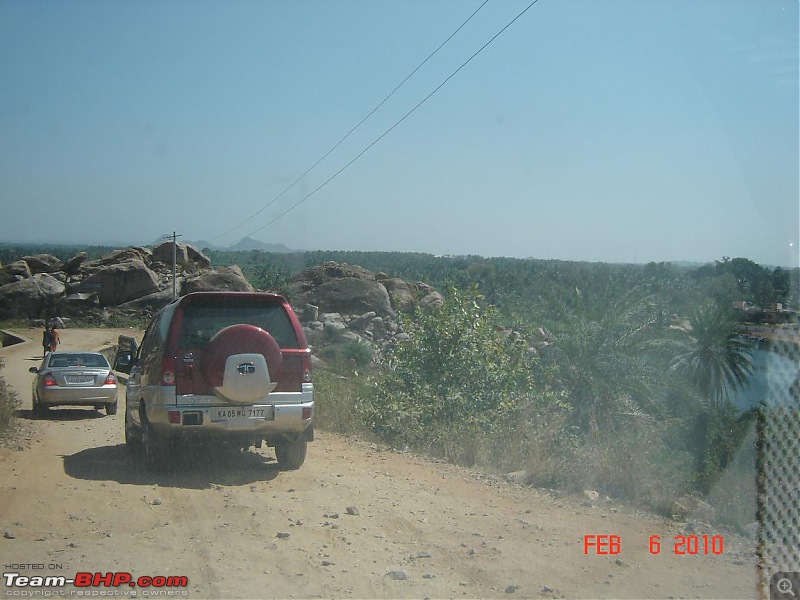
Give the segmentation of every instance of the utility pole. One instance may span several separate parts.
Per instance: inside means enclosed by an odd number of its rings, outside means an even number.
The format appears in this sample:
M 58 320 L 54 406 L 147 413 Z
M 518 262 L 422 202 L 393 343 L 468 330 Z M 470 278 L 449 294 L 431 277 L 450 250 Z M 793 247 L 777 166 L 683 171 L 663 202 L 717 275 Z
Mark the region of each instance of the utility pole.
M 172 240 L 172 296 L 174 301 L 177 297 L 176 281 L 177 277 L 176 273 L 177 267 L 176 268 L 177 259 L 177 238 L 180 235 L 173 231 L 172 235 L 166 235 L 162 237 Z
M 173 231 L 172 240 L 172 292 L 173 300 L 177 299 L 176 282 L 176 273 L 177 251 L 177 245 L 176 241 L 177 235 L 175 231 Z

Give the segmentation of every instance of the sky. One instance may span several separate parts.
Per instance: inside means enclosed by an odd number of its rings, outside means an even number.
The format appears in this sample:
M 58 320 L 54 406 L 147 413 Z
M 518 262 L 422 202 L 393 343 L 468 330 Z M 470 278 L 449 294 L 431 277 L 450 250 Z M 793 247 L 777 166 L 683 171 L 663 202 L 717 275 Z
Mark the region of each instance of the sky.
M 246 236 L 296 249 L 371 250 L 611 262 L 706 261 L 743 256 L 764 265 L 798 266 L 800 195 L 798 188 L 798 1 L 787 0 L 540 0 L 527 9 L 531 0 L 280 0 L 212 0 L 0 0 L 0 242 L 42 241 L 87 244 L 151 244 L 174 231 L 184 240 L 227 246 Z M 380 108 L 340 143 L 343 137 L 379 104 Z M 421 64 L 474 13 L 473 17 L 427 61 Z M 415 68 L 416 72 L 380 105 Z

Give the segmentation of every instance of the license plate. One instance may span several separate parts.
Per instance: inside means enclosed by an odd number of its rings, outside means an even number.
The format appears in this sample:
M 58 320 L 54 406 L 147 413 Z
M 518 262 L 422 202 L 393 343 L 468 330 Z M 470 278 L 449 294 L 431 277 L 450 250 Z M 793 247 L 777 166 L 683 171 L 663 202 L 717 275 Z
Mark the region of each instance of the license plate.
M 72 385 L 81 385 L 94 384 L 95 378 L 91 376 L 66 376 L 65 379 L 67 384 Z
M 246 423 L 254 420 L 258 421 L 269 420 L 273 420 L 273 412 L 271 406 L 245 406 L 241 407 L 215 407 L 211 409 L 211 422 L 241 422 Z

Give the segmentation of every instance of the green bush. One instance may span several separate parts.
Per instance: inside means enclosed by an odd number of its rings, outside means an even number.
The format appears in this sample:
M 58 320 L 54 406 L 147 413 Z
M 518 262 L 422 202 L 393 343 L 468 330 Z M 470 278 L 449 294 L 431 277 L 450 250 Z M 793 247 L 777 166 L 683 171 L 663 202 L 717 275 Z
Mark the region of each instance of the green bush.
M 494 307 L 486 306 L 475 288 L 467 292 L 451 289 L 443 306 L 426 311 L 420 310 L 403 320 L 404 329 L 410 336 L 408 340 L 397 344 L 387 352 L 383 360 L 384 372 L 373 393 L 360 399 L 359 412 L 366 427 L 389 443 L 424 449 L 432 453 L 467 464 L 474 464 L 492 443 L 493 431 L 514 420 L 521 410 L 530 411 L 547 395 L 534 392 L 534 373 L 538 371 L 535 356 L 519 336 L 500 330 Z

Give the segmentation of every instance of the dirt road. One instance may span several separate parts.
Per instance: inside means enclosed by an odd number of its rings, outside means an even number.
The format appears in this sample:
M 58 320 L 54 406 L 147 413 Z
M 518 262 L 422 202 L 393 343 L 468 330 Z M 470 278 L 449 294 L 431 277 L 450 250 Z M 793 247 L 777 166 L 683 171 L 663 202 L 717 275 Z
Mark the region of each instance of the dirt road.
M 522 487 L 321 431 L 310 447 L 306 464 L 296 472 L 279 472 L 271 449 L 224 455 L 181 455 L 175 472 L 156 474 L 145 471 L 123 443 L 123 410 L 111 418 L 95 410 L 55 409 L 47 420 L 37 419 L 30 410 L 30 368 L 40 360 L 39 331 L 26 331 L 31 342 L 0 349 L 6 365 L 2 373 L 23 399 L 20 419 L 28 434 L 21 449 L 0 450 L 0 553 L 6 574 L 74 576 L 78 572 L 128 572 L 133 576 L 186 576 L 189 586 L 170 590 L 127 586 L 92 590 L 118 596 L 173 593 L 174 598 L 426 598 L 752 598 L 756 591 L 756 570 L 752 544 L 725 532 L 701 529 L 699 555 L 675 555 L 673 536 L 684 533 L 681 524 L 642 514 L 601 499 L 595 502 Z M 119 330 L 67 330 L 63 334 L 64 349 L 95 349 L 116 339 Z M 586 535 L 617 535 L 622 542 L 618 555 L 584 552 Z M 702 534 L 725 536 L 723 554 L 703 553 Z M 8 587 L 4 578 L 3 597 L 18 597 L 35 589 Z M 650 555 L 649 538 L 661 535 L 661 554 Z

